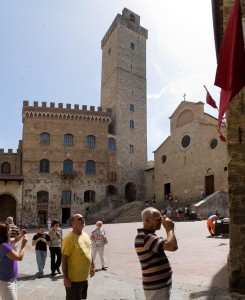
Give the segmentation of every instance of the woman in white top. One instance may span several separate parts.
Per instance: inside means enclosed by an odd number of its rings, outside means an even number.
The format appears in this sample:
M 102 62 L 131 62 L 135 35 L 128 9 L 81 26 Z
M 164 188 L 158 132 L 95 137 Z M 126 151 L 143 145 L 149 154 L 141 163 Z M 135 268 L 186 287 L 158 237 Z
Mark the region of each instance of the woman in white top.
M 107 268 L 107 266 L 105 264 L 104 250 L 104 246 L 107 242 L 107 239 L 106 234 L 104 229 L 102 229 L 102 221 L 97 221 L 96 224 L 96 229 L 92 231 L 90 238 L 91 238 L 92 244 L 92 251 L 93 259 L 94 263 L 97 255 L 98 252 L 100 257 L 102 268 L 102 270 L 106 270 Z

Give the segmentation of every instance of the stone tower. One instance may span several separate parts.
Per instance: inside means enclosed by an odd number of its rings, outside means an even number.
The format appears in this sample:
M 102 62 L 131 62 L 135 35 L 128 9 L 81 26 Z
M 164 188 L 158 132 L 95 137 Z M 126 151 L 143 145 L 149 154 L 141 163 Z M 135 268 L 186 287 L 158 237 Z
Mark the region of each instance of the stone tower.
M 140 26 L 140 16 L 125 8 L 122 13 L 117 15 L 101 42 L 102 54 L 102 75 L 101 98 L 101 105 L 104 109 L 108 108 L 112 108 L 112 122 L 109 127 L 109 135 L 116 141 L 116 150 L 111 160 L 109 157 L 110 170 L 115 174 L 112 184 L 116 185 L 119 197 L 124 198 L 129 201 L 139 200 L 143 201 L 145 197 L 144 177 L 143 170 L 147 160 L 147 140 L 146 79 L 146 41 L 148 37 L 148 31 Z

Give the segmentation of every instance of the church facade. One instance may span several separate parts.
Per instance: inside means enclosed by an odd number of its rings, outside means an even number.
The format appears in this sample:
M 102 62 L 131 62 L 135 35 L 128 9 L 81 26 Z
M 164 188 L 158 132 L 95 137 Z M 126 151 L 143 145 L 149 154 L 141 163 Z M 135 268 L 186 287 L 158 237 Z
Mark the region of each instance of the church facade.
M 22 138 L 16 154 L 10 149 L 7 153 L 0 149 L 0 163 L 1 167 L 0 182 L 0 204 L 5 209 L 0 211 L 0 218 L 4 220 L 11 214 L 17 223 L 27 224 L 38 223 L 45 224 L 48 218 L 57 219 L 64 223 L 75 212 L 86 212 L 106 197 L 115 198 L 120 204 L 140 200 L 145 196 L 144 174 L 143 170 L 147 160 L 146 91 L 146 41 L 149 33 L 140 24 L 140 16 L 125 8 L 122 13 L 117 15 L 101 42 L 102 58 L 101 106 L 96 109 L 94 106 L 74 105 L 59 103 L 34 102 L 24 101 L 22 110 L 23 130 Z
M 218 191 L 223 191 L 227 192 L 227 153 L 226 144 L 220 140 L 217 130 L 217 119 L 208 114 L 204 113 L 204 103 L 198 102 L 182 101 L 170 117 L 170 135 L 154 152 L 154 172 L 152 165 L 145 170 L 146 176 L 147 189 L 153 192 L 147 196 L 151 199 L 155 199 L 156 202 L 166 204 L 164 201 L 170 193 L 179 200 L 186 200 L 190 199 L 195 200 L 199 199 L 202 190 L 206 196 Z M 225 134 L 225 126 L 223 123 L 221 131 Z M 151 179 L 154 175 L 154 180 Z

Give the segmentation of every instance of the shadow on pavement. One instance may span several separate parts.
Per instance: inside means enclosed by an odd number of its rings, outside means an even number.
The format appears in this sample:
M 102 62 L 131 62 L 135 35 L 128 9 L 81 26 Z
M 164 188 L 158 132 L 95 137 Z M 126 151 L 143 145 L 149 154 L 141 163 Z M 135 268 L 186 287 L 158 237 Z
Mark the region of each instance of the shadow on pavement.
M 214 295 L 219 295 L 220 299 L 222 299 L 222 294 L 226 300 L 228 295 L 229 298 L 229 291 L 227 287 L 228 285 L 228 267 L 226 263 L 220 270 L 219 270 L 213 278 L 210 289 L 198 292 L 191 293 L 190 295 L 190 299 L 198 299 L 203 297 L 207 297 L 207 299 L 214 299 Z M 221 246 L 223 245 L 218 245 Z
M 63 275 L 58 275 L 51 277 L 50 274 L 45 274 L 42 278 L 38 278 L 38 273 L 37 273 L 33 275 L 22 274 L 20 273 L 18 277 L 18 281 L 26 281 L 35 280 L 39 280 L 43 278 L 50 278 L 50 280 L 54 281 L 58 281 L 56 280 L 63 278 Z
M 220 288 L 224 288 L 224 289 L 228 290 L 227 288 L 229 285 L 229 280 L 228 267 L 226 263 L 220 270 L 213 278 L 211 286 L 216 288 L 216 287 Z
M 23 274 L 19 274 L 18 279 L 18 281 L 22 281 L 35 280 L 36 279 L 36 275 L 29 275 Z

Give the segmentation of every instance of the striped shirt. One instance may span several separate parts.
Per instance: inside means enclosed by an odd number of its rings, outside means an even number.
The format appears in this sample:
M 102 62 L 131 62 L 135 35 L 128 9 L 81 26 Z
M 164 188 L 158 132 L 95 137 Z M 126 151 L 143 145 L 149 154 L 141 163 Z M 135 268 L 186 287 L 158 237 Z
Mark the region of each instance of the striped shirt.
M 172 281 L 172 269 L 163 249 L 163 245 L 166 240 L 161 237 L 159 237 L 155 234 L 147 231 L 143 229 L 138 229 L 138 234 L 135 239 L 135 249 L 139 259 L 141 266 L 142 272 L 143 290 L 154 290 L 163 288 L 171 285 Z

